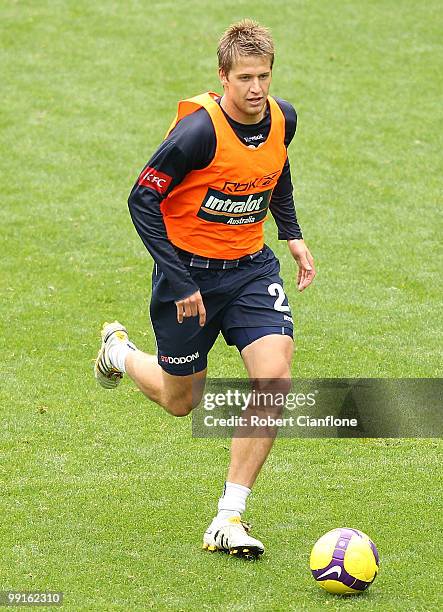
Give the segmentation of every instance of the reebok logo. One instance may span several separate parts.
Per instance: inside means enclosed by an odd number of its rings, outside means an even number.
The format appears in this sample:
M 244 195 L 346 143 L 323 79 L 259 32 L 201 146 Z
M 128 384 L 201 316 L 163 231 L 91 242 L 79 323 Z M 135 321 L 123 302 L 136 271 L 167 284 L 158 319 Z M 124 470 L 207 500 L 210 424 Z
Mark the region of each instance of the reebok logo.
M 275 186 L 280 171 L 276 171 L 268 174 L 264 176 L 260 177 L 253 178 L 243 183 L 239 182 L 227 181 L 226 180 L 222 188 L 223 192 L 234 193 L 244 192 L 253 189 L 268 186 Z
M 138 184 L 148 187 L 154 190 L 163 195 L 165 194 L 172 180 L 172 177 L 155 169 L 148 166 L 144 169 L 140 175 L 138 180 Z
M 234 196 L 223 192 L 212 189 L 208 189 L 204 199 L 196 216 L 208 221 L 233 225 L 242 224 L 250 224 L 255 223 L 264 219 L 266 215 L 272 191 L 271 189 L 260 193 Z
M 261 133 L 257 135 L 248 136 L 244 137 L 244 141 L 247 143 L 262 140 L 264 140 L 264 137 L 262 133 Z
M 189 363 L 199 358 L 199 353 L 198 351 L 193 354 L 185 356 L 173 357 L 164 355 L 160 355 L 160 361 L 171 364 L 180 364 Z

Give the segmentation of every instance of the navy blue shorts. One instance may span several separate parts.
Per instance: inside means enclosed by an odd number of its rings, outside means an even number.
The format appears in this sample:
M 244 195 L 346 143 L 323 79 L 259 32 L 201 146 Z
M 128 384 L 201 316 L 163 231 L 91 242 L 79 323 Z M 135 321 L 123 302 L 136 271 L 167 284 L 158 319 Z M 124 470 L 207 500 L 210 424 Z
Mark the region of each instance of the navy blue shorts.
M 224 269 L 205 269 L 189 267 L 190 274 L 200 289 L 206 311 L 206 323 L 202 328 L 199 324 L 199 317 L 185 317 L 182 324 L 177 323 L 177 310 L 170 286 L 165 276 L 155 264 L 152 279 L 152 292 L 150 312 L 158 349 L 158 362 L 165 371 L 174 375 L 188 375 L 205 369 L 207 365 L 207 356 L 221 331 L 228 345 L 236 345 L 240 351 L 246 346 L 260 337 L 270 334 L 278 334 L 293 335 L 293 320 L 280 276 L 280 265 L 272 250 L 265 245 L 262 252 L 252 260 L 242 260 L 236 268 Z

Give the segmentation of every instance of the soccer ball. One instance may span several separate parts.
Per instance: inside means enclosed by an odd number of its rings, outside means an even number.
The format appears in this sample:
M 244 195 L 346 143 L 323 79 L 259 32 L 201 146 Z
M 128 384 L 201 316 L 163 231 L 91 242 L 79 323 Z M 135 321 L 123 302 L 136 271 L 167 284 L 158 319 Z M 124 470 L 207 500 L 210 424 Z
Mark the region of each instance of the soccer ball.
M 337 528 L 326 533 L 315 543 L 310 556 L 310 567 L 313 577 L 321 587 L 331 593 L 345 595 L 361 593 L 366 590 L 375 579 L 379 568 L 379 556 L 375 544 L 361 531 L 348 528 Z

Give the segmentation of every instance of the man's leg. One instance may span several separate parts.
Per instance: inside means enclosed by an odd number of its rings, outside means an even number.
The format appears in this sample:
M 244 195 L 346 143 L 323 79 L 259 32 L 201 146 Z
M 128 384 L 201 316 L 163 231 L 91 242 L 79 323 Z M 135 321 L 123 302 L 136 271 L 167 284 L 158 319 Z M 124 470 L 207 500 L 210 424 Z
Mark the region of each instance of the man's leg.
M 204 390 L 206 375 L 206 367 L 196 373 L 181 375 L 173 375 L 164 371 L 157 362 L 157 357 L 138 350 L 134 344 L 129 340 L 126 328 L 117 321 L 103 325 L 102 333 L 102 344 L 96 360 L 94 370 L 96 379 L 103 387 L 111 389 L 117 386 L 126 372 L 139 388 L 147 397 L 161 406 L 168 412 L 175 416 L 186 416 L 199 403 Z
M 169 413 L 175 416 L 186 416 L 200 402 L 204 389 L 207 369 L 185 376 L 174 376 L 164 371 L 157 362 L 157 357 L 138 350 L 127 354 L 125 361 L 125 369 L 127 373 L 144 395 L 164 408 Z
M 275 428 L 261 428 L 257 430 L 263 437 L 232 438 L 231 447 L 231 460 L 223 494 L 218 503 L 218 513 L 204 534 L 203 547 L 209 550 L 225 550 L 237 556 L 256 557 L 264 552 L 263 544 L 248 534 L 240 518 L 245 509 L 247 498 L 259 472 L 274 442 L 276 432 Z M 289 389 L 291 372 L 290 367 L 293 351 L 293 341 L 290 336 L 271 334 L 260 338 L 245 347 L 241 353 L 250 378 L 254 383 L 254 389 L 266 393 L 286 393 Z
M 251 380 L 256 381 L 261 392 L 270 393 L 277 391 L 286 391 L 281 389 L 281 385 L 286 386 L 285 382 L 291 379 L 291 363 L 293 352 L 293 341 L 291 337 L 286 335 L 267 335 L 255 341 L 244 348 L 241 354 Z M 237 483 L 250 489 L 254 483 L 262 466 L 271 450 L 275 438 L 268 430 L 267 437 L 259 438 L 249 437 L 245 438 L 233 437 L 231 445 L 231 460 L 227 477 L 227 482 Z

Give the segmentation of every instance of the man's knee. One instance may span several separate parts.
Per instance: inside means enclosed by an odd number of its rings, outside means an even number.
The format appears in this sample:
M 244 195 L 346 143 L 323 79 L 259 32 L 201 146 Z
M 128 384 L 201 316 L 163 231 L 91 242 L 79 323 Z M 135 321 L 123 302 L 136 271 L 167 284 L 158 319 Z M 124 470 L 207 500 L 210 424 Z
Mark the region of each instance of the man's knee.
M 198 373 L 182 377 L 169 374 L 164 371 L 162 373 L 163 378 L 162 405 L 168 413 L 174 416 L 181 417 L 187 416 L 200 402 L 204 391 L 206 376 L 206 369 Z
M 166 410 L 173 416 L 178 417 L 184 417 L 189 415 L 193 408 L 193 406 L 189 404 L 184 403 L 172 402 L 168 402 L 165 406 Z
M 183 417 L 188 415 L 200 403 L 203 391 L 196 391 L 196 389 L 187 389 L 179 393 L 169 394 L 165 397 L 164 404 L 165 409 L 172 415 L 178 417 Z
M 272 377 L 252 379 L 252 386 L 256 393 L 285 395 L 290 392 L 292 384 L 291 379 L 291 371 L 286 367 L 282 367 L 281 370 L 275 370 Z
M 262 363 L 258 369 L 259 376 L 254 376 L 250 378 L 254 393 L 254 402 L 250 407 L 251 413 L 257 413 L 259 416 L 270 415 L 277 417 L 281 416 L 284 408 L 286 395 L 291 391 L 291 374 L 289 361 L 285 359 L 285 355 L 277 355 L 275 359 L 264 367 Z M 263 429 L 264 435 L 267 435 Z

